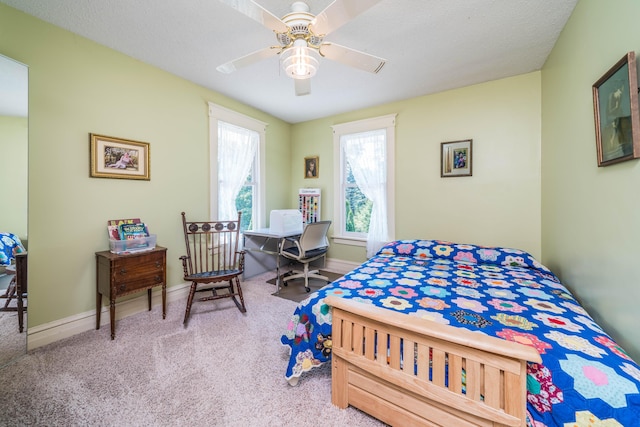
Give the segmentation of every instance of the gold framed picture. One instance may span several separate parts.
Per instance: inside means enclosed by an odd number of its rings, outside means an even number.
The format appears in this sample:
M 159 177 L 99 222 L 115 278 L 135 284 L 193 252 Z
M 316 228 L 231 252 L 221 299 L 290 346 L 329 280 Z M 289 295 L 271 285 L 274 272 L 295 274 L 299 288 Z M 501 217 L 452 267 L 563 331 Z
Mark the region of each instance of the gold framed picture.
M 90 177 L 144 180 L 150 180 L 150 144 L 148 143 L 112 137 L 90 133 Z
M 305 178 L 319 178 L 319 159 L 318 155 L 313 157 L 305 157 L 304 162 Z

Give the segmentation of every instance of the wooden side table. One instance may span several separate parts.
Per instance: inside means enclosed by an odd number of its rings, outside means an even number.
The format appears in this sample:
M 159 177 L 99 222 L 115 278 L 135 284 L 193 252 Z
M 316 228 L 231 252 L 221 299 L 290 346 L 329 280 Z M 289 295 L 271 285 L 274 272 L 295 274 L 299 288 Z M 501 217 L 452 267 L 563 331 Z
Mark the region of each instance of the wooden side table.
M 153 287 L 162 286 L 162 303 L 163 319 L 166 319 L 166 248 L 157 246 L 152 250 L 135 253 L 118 255 L 107 251 L 96 252 L 96 287 L 97 291 L 96 304 L 96 329 L 100 329 L 100 320 L 102 300 L 102 295 L 108 295 L 110 302 L 110 317 L 111 339 L 115 339 L 115 302 L 116 298 L 141 291 L 147 289 L 149 312 L 151 308 L 151 293 Z

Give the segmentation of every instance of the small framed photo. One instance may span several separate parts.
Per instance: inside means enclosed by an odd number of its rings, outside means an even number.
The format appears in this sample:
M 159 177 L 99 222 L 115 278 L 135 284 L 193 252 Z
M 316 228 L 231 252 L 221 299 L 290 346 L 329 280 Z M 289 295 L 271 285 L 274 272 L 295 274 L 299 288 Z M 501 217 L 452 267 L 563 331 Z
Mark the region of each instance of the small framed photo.
M 319 156 L 313 157 L 304 157 L 305 178 L 319 178 Z
M 640 124 L 638 100 L 638 90 L 635 53 L 631 51 L 622 58 L 599 79 L 592 87 L 594 107 L 597 157 L 598 166 L 605 166 L 640 157 Z
M 139 180 L 150 180 L 150 160 L 149 143 L 136 141 L 100 135 L 90 133 L 90 177 L 106 178 L 134 179 Z
M 441 143 L 441 177 L 449 177 L 472 176 L 472 139 L 458 141 L 446 142 Z

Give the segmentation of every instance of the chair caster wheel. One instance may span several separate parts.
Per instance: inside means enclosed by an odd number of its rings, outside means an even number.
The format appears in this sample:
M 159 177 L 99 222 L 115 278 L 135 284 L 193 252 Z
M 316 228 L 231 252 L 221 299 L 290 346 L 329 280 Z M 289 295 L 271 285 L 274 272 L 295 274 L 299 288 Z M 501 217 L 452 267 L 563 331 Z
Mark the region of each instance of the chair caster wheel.
M 310 292 L 310 288 L 308 287 L 305 288 L 305 289 L 308 294 Z

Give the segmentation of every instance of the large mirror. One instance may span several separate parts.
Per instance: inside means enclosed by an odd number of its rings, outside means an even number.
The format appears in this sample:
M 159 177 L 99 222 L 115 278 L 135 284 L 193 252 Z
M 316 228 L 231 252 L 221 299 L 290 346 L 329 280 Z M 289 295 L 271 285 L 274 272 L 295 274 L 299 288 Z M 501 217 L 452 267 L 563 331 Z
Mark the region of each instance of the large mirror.
M 26 312 L 19 316 L 18 299 L 16 283 L 26 280 L 26 269 L 20 274 L 22 262 L 26 262 L 26 250 L 28 246 L 28 221 L 27 217 L 28 197 L 28 70 L 27 66 L 0 54 L 0 234 L 0 297 L 0 362 L 0 367 L 26 353 Z M 24 324 L 20 332 L 20 316 Z M 24 306 L 28 305 L 24 299 Z

